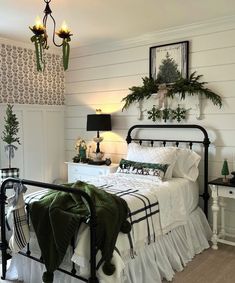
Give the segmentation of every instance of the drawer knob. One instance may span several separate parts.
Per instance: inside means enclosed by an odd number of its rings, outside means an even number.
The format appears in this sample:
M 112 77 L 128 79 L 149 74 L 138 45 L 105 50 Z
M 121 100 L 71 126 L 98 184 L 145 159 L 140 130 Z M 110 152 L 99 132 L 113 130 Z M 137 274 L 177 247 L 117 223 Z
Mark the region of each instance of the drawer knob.
M 229 194 L 233 194 L 233 191 L 229 191 Z

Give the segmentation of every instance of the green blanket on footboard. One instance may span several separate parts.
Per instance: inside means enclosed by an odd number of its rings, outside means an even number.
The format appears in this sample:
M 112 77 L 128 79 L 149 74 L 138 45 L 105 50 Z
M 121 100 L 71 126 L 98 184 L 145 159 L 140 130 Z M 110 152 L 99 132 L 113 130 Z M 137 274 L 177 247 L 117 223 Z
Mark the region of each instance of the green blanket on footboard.
M 53 272 L 58 268 L 62 261 L 66 251 L 71 242 L 72 238 L 77 234 L 81 221 L 89 218 L 89 212 L 88 208 L 79 195 L 75 194 L 58 191 L 51 191 L 38 201 L 30 203 L 30 216 L 38 241 L 41 251 L 43 260 L 47 270 L 43 275 L 43 282 L 49 283 L 53 282 Z M 128 211 L 128 207 L 125 201 L 118 196 L 108 193 L 103 190 L 99 189 L 92 185 L 79 181 L 73 184 L 66 185 L 86 192 L 91 198 L 95 206 L 97 216 L 96 237 L 96 247 L 102 251 L 103 270 L 105 274 L 110 275 L 115 271 L 115 267 L 111 263 L 112 255 L 114 250 L 117 237 L 120 231 L 127 233 L 132 229 L 127 221 Z

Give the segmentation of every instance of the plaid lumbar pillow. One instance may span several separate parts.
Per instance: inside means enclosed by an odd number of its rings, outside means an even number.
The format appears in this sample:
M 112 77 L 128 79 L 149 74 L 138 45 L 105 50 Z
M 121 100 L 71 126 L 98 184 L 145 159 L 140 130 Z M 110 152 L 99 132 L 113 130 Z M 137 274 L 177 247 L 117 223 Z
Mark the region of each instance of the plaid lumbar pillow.
M 14 182 L 13 186 L 15 193 L 13 196 L 8 199 L 8 203 L 12 206 L 11 210 L 13 217 L 13 232 L 11 237 L 9 241 L 9 246 L 12 252 L 15 253 L 19 252 L 22 249 L 26 246 L 29 241 L 29 230 L 25 208 L 25 203 L 23 197 L 23 193 L 26 192 L 27 188 L 21 184 L 15 183 Z
M 160 178 L 163 178 L 167 169 L 169 165 L 168 164 L 148 163 L 137 162 L 124 159 L 121 159 L 117 172 L 117 173 L 121 173 L 134 174 L 143 175 L 156 176 Z

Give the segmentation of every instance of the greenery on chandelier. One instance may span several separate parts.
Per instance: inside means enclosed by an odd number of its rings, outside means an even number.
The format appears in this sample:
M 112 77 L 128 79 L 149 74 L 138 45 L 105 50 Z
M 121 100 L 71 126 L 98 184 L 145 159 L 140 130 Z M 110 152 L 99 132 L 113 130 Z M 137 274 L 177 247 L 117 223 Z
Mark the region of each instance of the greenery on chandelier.
M 185 99 L 187 95 L 192 96 L 197 95 L 204 96 L 208 99 L 211 100 L 214 105 L 221 107 L 222 105 L 222 100 L 220 96 L 204 86 L 208 82 L 200 82 L 202 75 L 196 75 L 196 72 L 194 72 L 187 78 L 183 78 L 181 77 L 173 83 L 167 84 L 167 89 L 166 96 L 169 97 L 174 98 L 174 95 L 179 95 L 180 99 L 183 100 Z M 121 100 L 125 103 L 122 110 L 128 109 L 131 104 L 138 102 L 145 99 L 149 99 L 153 93 L 157 93 L 160 85 L 162 85 L 161 81 L 146 77 L 141 79 L 143 80 L 143 86 L 134 86 L 128 89 L 132 92 Z
M 34 34 L 31 38 L 31 41 L 34 43 L 35 47 L 36 59 L 37 67 L 37 71 L 44 71 L 45 61 L 43 57 L 43 49 L 48 49 L 49 47 L 47 44 L 47 36 L 45 33 L 45 28 L 43 27 L 37 30 L 35 26 L 31 27 L 33 28 L 29 27 Z M 71 36 L 70 32 L 64 33 L 63 31 L 59 31 L 57 34 L 61 39 L 62 37 L 62 42 L 63 60 L 63 64 L 64 70 L 68 69 L 69 58 L 70 52 L 70 47 L 69 43 L 71 40 L 70 36 Z
M 35 35 L 31 37 L 31 41 L 34 43 L 35 47 L 36 61 L 37 67 L 37 71 L 43 71 L 44 69 L 43 51 L 43 46 L 45 39 L 43 34 L 36 35 L 35 33 Z

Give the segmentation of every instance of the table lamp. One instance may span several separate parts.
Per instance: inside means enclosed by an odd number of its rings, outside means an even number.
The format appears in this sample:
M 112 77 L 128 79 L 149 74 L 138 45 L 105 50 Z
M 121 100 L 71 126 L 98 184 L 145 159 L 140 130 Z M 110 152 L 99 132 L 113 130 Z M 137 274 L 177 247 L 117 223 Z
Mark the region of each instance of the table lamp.
M 87 131 L 97 131 L 97 136 L 93 139 L 96 143 L 96 152 L 95 150 L 96 156 L 96 160 L 98 161 L 102 159 L 103 155 L 100 150 L 100 143 L 103 139 L 103 137 L 100 137 L 100 131 L 110 131 L 112 130 L 111 125 L 111 115 L 109 114 L 90 114 L 88 115 L 87 116 Z

